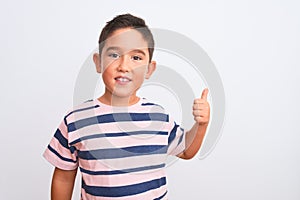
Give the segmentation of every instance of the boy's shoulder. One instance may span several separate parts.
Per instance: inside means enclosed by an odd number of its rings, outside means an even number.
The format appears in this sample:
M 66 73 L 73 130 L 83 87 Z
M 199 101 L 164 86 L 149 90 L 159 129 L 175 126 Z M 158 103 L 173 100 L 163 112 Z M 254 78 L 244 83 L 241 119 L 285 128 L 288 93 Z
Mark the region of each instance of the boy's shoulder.
M 79 113 L 79 112 L 93 109 L 99 107 L 99 105 L 94 101 L 96 100 L 90 99 L 88 100 L 87 100 L 79 104 L 75 105 L 68 110 L 67 111 L 66 116 L 65 114 L 65 118 L 69 118 L 67 117 L 73 114 L 78 113 Z
M 87 100 L 79 104 L 75 105 L 68 111 L 73 112 L 74 112 L 82 110 L 89 109 L 96 107 L 99 107 L 98 102 L 97 104 L 96 100 L 92 99 L 88 99 L 90 100 Z

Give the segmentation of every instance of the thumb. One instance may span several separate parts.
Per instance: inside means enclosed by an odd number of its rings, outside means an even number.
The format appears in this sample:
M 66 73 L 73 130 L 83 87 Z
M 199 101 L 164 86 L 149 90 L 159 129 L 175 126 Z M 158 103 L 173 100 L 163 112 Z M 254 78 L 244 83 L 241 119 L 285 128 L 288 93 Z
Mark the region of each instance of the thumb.
M 201 98 L 202 99 L 207 100 L 208 93 L 208 91 L 209 93 L 208 88 L 205 88 L 202 93 Z

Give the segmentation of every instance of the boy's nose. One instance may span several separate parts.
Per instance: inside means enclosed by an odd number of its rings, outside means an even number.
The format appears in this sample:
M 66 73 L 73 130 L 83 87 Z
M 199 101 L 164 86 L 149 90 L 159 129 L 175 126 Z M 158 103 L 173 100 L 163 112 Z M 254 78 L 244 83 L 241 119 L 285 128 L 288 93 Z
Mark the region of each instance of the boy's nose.
M 122 55 L 124 56 L 121 56 L 117 70 L 123 72 L 129 72 L 130 70 L 127 56 L 126 55 Z

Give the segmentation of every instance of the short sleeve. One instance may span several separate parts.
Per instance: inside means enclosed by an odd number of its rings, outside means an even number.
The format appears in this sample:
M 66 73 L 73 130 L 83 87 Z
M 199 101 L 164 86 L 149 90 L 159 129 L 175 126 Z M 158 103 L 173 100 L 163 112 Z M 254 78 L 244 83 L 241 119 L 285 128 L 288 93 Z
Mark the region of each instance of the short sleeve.
M 65 170 L 72 170 L 77 168 L 78 166 L 77 152 L 75 148 L 74 147 L 69 145 L 68 136 L 68 130 L 65 121 L 62 121 L 56 131 L 48 146 L 45 151 L 43 155 L 46 160 L 56 167 Z
M 168 139 L 168 154 L 171 155 L 175 156 L 181 153 L 185 150 L 185 133 L 184 129 L 179 126 L 175 121 L 171 119 L 170 122 L 170 129 Z

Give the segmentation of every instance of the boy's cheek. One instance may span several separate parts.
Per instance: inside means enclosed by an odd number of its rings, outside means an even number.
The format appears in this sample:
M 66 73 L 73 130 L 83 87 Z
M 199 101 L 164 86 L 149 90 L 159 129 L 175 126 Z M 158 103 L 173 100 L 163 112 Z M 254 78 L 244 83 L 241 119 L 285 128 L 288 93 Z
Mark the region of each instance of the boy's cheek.
M 139 73 L 143 74 L 147 72 L 147 65 L 138 65 L 134 67 L 133 70 L 135 73 Z
M 114 66 L 110 64 L 113 64 L 111 63 L 103 63 L 103 65 L 101 65 L 102 69 L 102 73 L 103 73 L 109 70 L 111 71 L 112 70 Z
M 109 66 L 105 65 L 100 66 L 102 67 L 102 73 L 103 73 L 109 68 L 107 67 Z

